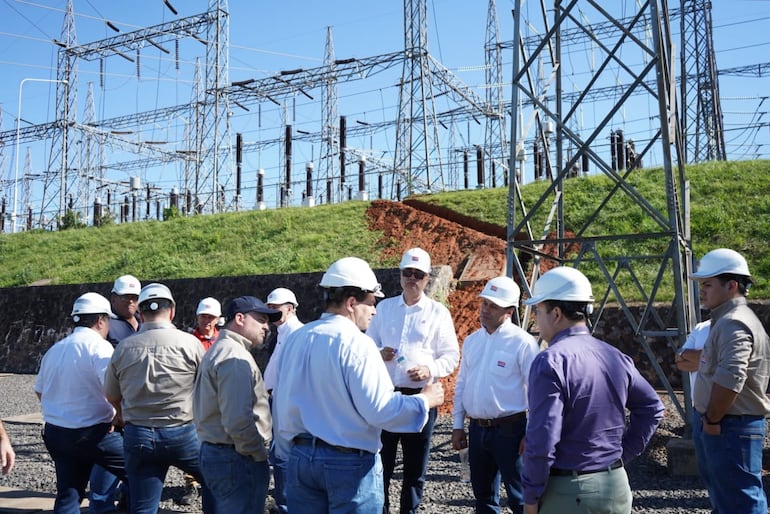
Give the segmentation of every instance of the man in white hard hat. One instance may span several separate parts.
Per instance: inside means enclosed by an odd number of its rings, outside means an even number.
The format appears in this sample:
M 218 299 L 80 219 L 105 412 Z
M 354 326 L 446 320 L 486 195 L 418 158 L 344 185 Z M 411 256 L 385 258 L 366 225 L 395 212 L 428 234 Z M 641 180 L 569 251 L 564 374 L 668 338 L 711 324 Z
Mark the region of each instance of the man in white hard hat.
M 549 343 L 548 348 L 537 355 L 531 365 L 528 387 L 529 419 L 525 439 L 522 478 L 525 513 L 562 514 L 575 511 L 577 504 L 583 513 L 631 514 L 632 495 L 624 465 L 644 450 L 663 415 L 664 407 L 656 392 L 637 370 L 631 358 L 605 342 L 592 337 L 587 323 L 592 312 L 593 296 L 591 284 L 581 272 L 571 267 L 560 266 L 548 271 L 535 283 L 532 295 L 525 303 L 534 306 L 536 322 L 542 339 Z
M 211 297 L 201 299 L 196 310 L 196 325 L 192 333 L 195 337 L 199 339 L 205 350 L 208 350 L 216 340 L 219 334 L 218 324 L 222 316 L 221 305 L 219 301 Z
M 201 464 L 205 478 L 213 494 L 217 513 L 242 514 L 263 512 L 270 479 L 268 459 L 268 445 L 271 438 L 272 422 L 267 393 L 259 370 L 250 353 L 251 347 L 263 345 L 270 323 L 277 321 L 281 315 L 279 311 L 269 308 L 254 296 L 242 296 L 232 300 L 227 307 L 226 324 L 217 341 L 205 355 L 195 384 L 194 401 L 195 420 L 201 442 Z
M 123 425 L 113 407 L 105 398 L 104 378 L 106 369 L 113 353 L 113 347 L 106 339 L 113 314 L 108 300 L 97 293 L 89 292 L 78 297 L 73 306 L 71 314 L 75 327 L 71 334 L 51 347 L 43 357 L 34 387 L 42 405 L 42 415 L 45 423 L 43 437 L 56 469 L 57 493 L 54 512 L 79 512 L 93 465 L 98 464 L 120 479 L 125 479 L 123 448 L 123 438 L 113 427 Z
M 175 316 L 175 301 L 167 286 L 152 282 L 141 289 L 137 303 L 143 323 L 138 333 L 123 340 L 116 348 L 105 374 L 105 388 L 107 398 L 122 416 L 124 423 L 124 440 L 130 504 L 136 513 L 156 512 L 161 498 L 165 478 L 169 467 L 174 466 L 194 476 L 202 485 L 203 510 L 207 513 L 213 512 L 212 499 L 201 473 L 199 456 L 200 444 L 193 421 L 192 394 L 197 371 L 204 354 L 203 348 L 197 338 L 176 328 L 172 322 Z
M 271 393 L 275 385 L 279 371 L 281 357 L 286 339 L 296 330 L 304 325 L 297 316 L 298 303 L 294 292 L 286 288 L 279 287 L 270 292 L 266 300 L 268 307 L 281 311 L 281 318 L 273 324 L 277 331 L 276 343 L 269 361 L 265 369 L 264 380 L 267 391 Z M 285 490 L 285 479 L 286 463 L 275 455 L 274 448 L 271 448 L 271 458 L 273 466 L 275 512 L 280 513 L 288 512 Z
M 110 301 L 111 307 L 116 317 L 115 321 L 111 323 L 108 339 L 114 346 L 127 337 L 134 334 L 139 330 L 140 322 L 138 311 L 138 302 L 141 285 L 138 279 L 131 275 L 122 275 L 116 279 L 113 285 L 110 296 Z
M 499 492 L 501 477 L 508 496 L 508 507 L 515 514 L 521 514 L 523 510 L 519 449 L 524 437 L 527 423 L 527 382 L 531 364 L 539 350 L 536 340 L 524 330 L 512 322 L 512 317 L 519 303 L 520 289 L 511 278 L 503 276 L 489 280 L 480 295 L 480 319 L 482 327 L 468 336 L 464 341 L 462 358 L 455 386 L 453 418 L 452 447 L 457 450 L 468 448 L 472 488 L 476 501 L 475 511 L 479 513 L 500 512 Z M 468 439 L 464 427 L 466 416 L 470 418 Z
M 396 390 L 406 395 L 419 393 L 425 384 L 449 375 L 455 370 L 459 361 L 459 347 L 453 321 L 447 307 L 424 294 L 432 270 L 430 255 L 421 248 L 411 248 L 403 254 L 400 264 L 400 283 L 403 291 L 401 295 L 383 300 L 377 307 L 378 313 L 366 332 L 377 344 Z M 420 504 L 426 478 L 433 429 L 437 414 L 436 409 L 430 413 L 429 421 L 420 432 L 412 433 L 384 430 L 382 434 L 382 454 L 386 513 L 389 509 L 389 484 L 395 468 L 397 451 L 400 442 L 403 459 L 403 475 L 399 514 L 413 514 Z
M 428 421 L 430 410 L 443 403 L 443 389 L 440 383 L 428 383 L 417 395 L 404 395 L 393 390 L 393 384 L 372 339 L 363 333 L 377 311 L 375 304 L 382 294 L 380 285 L 368 264 L 359 258 L 345 257 L 333 263 L 324 274 L 320 283 L 324 295 L 325 311 L 319 320 L 307 324 L 293 333 L 287 341 L 273 398 L 277 436 L 277 451 L 282 458 L 288 458 L 287 491 L 289 512 L 316 514 L 344 511 L 353 514 L 381 514 L 384 505 L 380 445 L 381 429 L 397 432 L 419 432 Z M 330 468 L 346 470 L 339 473 L 326 473 Z
M 737 252 L 723 248 L 710 251 L 701 259 L 697 270 L 690 278 L 698 281 L 701 306 L 711 312 L 711 330 L 703 350 L 693 392 L 693 405 L 695 412 L 693 423 L 693 435 L 699 471 L 706 484 L 714 513 L 739 512 L 743 514 L 766 514 L 767 502 L 762 483 L 762 451 L 766 425 L 765 419 L 770 413 L 770 400 L 766 393 L 770 376 L 770 342 L 761 322 L 747 304 L 746 297 L 752 281 L 745 258 Z

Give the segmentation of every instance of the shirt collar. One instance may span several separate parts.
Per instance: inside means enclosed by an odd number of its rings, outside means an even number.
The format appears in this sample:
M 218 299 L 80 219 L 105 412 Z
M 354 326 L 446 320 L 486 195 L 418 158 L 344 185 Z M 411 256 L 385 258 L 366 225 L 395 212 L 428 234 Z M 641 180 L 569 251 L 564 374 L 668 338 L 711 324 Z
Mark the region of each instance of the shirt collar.
M 549 347 L 555 344 L 561 340 L 570 337 L 580 335 L 590 335 L 590 331 L 586 325 L 575 325 L 557 333 L 549 343 Z
M 748 300 L 743 296 L 738 296 L 728 300 L 711 310 L 712 327 L 716 320 L 723 316 L 728 312 L 741 305 L 746 305 Z

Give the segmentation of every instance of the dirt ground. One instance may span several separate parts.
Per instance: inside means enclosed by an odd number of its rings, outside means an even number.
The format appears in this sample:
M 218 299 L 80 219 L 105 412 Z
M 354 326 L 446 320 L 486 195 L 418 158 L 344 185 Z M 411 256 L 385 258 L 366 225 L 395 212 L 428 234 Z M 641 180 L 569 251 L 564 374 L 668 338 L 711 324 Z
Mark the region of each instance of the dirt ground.
M 469 259 L 473 255 L 488 267 L 504 270 L 505 261 L 505 241 L 497 237 L 472 229 L 446 218 L 427 213 L 399 202 L 375 201 L 367 211 L 370 229 L 382 231 L 384 235 L 382 242 L 386 256 L 398 257 L 409 248 L 419 247 L 431 254 L 432 265 L 449 265 L 453 271 L 455 279 L 459 279 Z M 478 314 L 479 304 L 478 296 L 486 280 L 457 283 L 448 298 L 449 308 L 453 318 L 460 346 L 469 334 L 479 328 Z M 440 409 L 440 414 L 451 414 L 451 399 L 454 393 L 455 371 L 453 375 L 442 380 L 447 401 Z

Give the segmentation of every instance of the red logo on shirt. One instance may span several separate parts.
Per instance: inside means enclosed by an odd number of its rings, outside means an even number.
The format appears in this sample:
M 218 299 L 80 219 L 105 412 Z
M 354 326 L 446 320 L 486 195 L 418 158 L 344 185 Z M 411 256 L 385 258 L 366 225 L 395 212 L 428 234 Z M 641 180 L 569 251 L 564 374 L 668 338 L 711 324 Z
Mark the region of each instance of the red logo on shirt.
M 499 367 L 503 367 L 503 369 L 506 365 L 507 364 L 503 361 L 497 361 L 497 366 Z

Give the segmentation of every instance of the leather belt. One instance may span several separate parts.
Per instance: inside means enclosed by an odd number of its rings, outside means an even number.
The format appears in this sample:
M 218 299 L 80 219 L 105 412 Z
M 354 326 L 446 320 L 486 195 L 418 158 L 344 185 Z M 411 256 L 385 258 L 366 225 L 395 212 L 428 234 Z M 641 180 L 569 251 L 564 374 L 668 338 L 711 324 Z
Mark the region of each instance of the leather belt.
M 395 387 L 395 392 L 400 392 L 405 395 L 413 395 L 420 394 L 422 390 L 422 388 L 417 388 L 399 387 Z
M 491 419 L 486 419 L 472 418 L 470 423 L 474 423 L 481 427 L 489 428 L 490 427 L 497 427 L 506 424 L 510 424 L 516 422 L 523 418 L 526 419 L 526 411 L 522 411 L 517 413 L 497 418 Z
M 293 441 L 295 445 L 319 446 L 329 448 L 344 453 L 356 453 L 354 454 L 369 453 L 367 451 L 359 449 L 333 445 L 319 438 L 311 436 L 304 436 L 300 435 L 295 437 Z
M 618 459 L 610 465 L 600 469 L 592 470 L 569 470 L 557 468 L 550 468 L 550 476 L 576 476 L 599 473 L 600 472 L 610 471 L 624 467 L 623 465 L 622 459 Z

